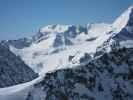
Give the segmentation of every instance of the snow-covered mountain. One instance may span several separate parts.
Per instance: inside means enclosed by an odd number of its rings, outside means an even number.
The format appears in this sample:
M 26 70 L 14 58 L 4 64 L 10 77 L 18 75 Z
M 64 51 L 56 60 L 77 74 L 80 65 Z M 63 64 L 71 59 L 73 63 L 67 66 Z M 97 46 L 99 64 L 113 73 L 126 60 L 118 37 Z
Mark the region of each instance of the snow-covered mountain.
M 93 57 L 95 52 L 100 51 L 101 53 L 101 49 L 107 49 L 103 51 L 107 51 L 110 50 L 110 46 L 115 43 L 121 40 L 132 40 L 132 30 L 133 32 L 132 25 L 133 7 L 131 6 L 118 18 L 116 20 L 113 24 L 99 23 L 101 24 L 89 24 L 84 27 L 79 25 L 58 25 L 60 24 L 46 26 L 39 29 L 38 33 L 31 38 L 30 39 L 26 38 L 17 40 L 15 41 L 11 40 L 5 41 L 2 42 L 3 45 L 8 45 L 8 46 L 12 52 L 21 57 L 24 62 L 28 65 L 36 72 L 40 74 L 44 73 L 43 74 L 53 70 L 62 68 L 67 67 L 68 63 L 70 67 L 74 65 L 77 65 L 82 62 L 80 62 L 80 58 L 81 58 L 86 54 L 90 55 L 90 59 Z
M 32 80 L 36 78 L 38 75 L 25 64 L 19 57 L 15 56 L 12 52 L 8 50 L 8 48 L 3 47 L 5 46 L 0 45 L 0 88 L 6 87 L 9 86 L 16 85 L 18 84 L 27 82 Z
M 133 96 L 133 67 L 132 69 L 133 63 L 133 6 L 131 6 L 119 17 L 111 24 L 102 23 L 98 24 L 89 24 L 84 27 L 83 26 L 69 25 L 50 25 L 40 28 L 38 33 L 31 38 L 30 39 L 26 38 L 22 43 L 22 47 L 17 46 L 17 42 L 21 44 L 20 40 L 16 40 L 12 43 L 6 41 L 2 41 L 2 45 L 7 46 L 15 55 L 20 56 L 20 58 L 36 72 L 40 74 L 40 77 L 43 73 L 44 77 L 41 82 L 29 83 L 28 87 L 34 85 L 31 90 L 26 100 L 132 100 Z
M 19 55 L 27 65 L 29 65 L 35 72 L 40 73 L 45 73 L 52 70 L 62 68 L 69 64 L 71 66 L 75 65 L 80 63 L 80 58 L 84 56 L 84 54 L 88 53 L 91 56 L 95 53 L 98 46 L 102 45 L 105 40 L 107 40 L 110 35 L 111 34 L 107 34 L 107 33 L 112 31 L 112 26 L 108 24 L 102 23 L 100 24 L 91 24 L 86 26 L 86 27 L 71 25 L 49 25 L 45 27 L 40 28 L 38 33 L 34 36 L 32 38 L 32 42 L 28 47 L 27 45 L 22 48 L 18 48 L 10 43 L 8 45 L 11 51 L 17 55 Z M 18 40 L 17 40 L 15 41 L 20 41 Z M 28 44 L 30 43 L 29 41 Z
M 123 13 L 113 24 L 111 30 L 103 32 L 103 30 L 101 36 L 104 38 L 102 35 L 104 34 L 104 36 L 109 36 L 103 42 L 103 43 L 99 48 L 98 46 L 93 58 L 89 59 L 86 59 L 91 57 L 85 55 L 82 59 L 88 62 L 86 63 L 80 63 L 79 65 L 72 68 L 67 68 L 53 71 L 52 73 L 47 73 L 42 82 L 35 84 L 34 88 L 32 90 L 27 98 L 27 100 L 76 100 L 132 100 L 133 98 L 133 67 L 133 41 L 132 43 L 133 37 L 132 38 L 133 33 L 133 6 L 131 6 L 128 10 Z M 95 32 L 94 32 L 95 28 L 92 32 L 97 33 L 97 28 Z M 96 34 L 99 39 L 100 35 Z M 102 53 L 98 54 L 100 51 L 100 49 Z M 91 33 L 92 37 L 94 36 Z M 102 28 L 98 29 L 102 30 Z M 96 41 L 96 38 L 95 40 L 92 41 Z

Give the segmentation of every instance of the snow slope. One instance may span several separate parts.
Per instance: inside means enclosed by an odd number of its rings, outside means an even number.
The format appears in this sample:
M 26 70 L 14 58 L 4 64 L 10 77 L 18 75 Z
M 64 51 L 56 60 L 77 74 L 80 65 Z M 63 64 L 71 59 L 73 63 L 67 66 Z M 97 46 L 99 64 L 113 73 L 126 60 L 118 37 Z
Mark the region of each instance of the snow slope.
M 26 100 L 27 97 L 29 92 L 31 91 L 32 87 L 35 83 L 37 83 L 41 81 L 43 77 L 41 77 L 43 76 L 39 77 L 35 79 L 32 81 L 17 85 L 16 85 L 9 87 L 4 88 L 0 88 L 0 100 Z
M 129 7 L 121 16 L 117 18 L 115 22 L 113 24 L 113 28 L 114 26 L 115 30 L 117 33 L 121 31 L 121 29 L 125 27 L 128 23 L 130 19 L 131 16 L 130 15 L 132 14 L 133 10 L 133 5 Z
M 133 39 L 133 6 L 129 7 L 127 11 L 124 11 L 126 12 L 122 14 L 116 21 L 116 23 L 115 21 L 113 25 L 118 29 L 119 29 L 119 32 L 115 32 L 115 34 L 113 34 L 113 38 L 115 41 L 119 41 L 120 43 L 120 41 L 131 40 Z

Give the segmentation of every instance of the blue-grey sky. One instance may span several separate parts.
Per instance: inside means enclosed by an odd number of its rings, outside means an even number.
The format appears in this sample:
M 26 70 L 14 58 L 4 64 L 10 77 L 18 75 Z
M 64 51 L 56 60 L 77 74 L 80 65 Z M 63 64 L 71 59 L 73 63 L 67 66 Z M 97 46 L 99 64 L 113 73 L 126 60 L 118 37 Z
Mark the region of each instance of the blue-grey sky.
M 104 22 L 111 23 L 126 9 L 131 5 L 133 4 L 133 0 L 0 0 L 0 40 L 5 39 L 15 39 L 26 36 L 31 36 L 37 32 L 40 27 L 50 24 L 79 24 L 83 25 L 89 23 Z

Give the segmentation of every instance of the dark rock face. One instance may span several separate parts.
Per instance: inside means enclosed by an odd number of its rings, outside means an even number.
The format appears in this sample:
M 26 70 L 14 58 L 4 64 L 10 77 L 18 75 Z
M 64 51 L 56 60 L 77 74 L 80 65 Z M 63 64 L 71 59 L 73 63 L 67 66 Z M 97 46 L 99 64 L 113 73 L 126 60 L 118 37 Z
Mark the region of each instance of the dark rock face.
M 133 31 L 132 33 L 130 32 L 125 28 L 124 28 L 119 32 L 121 33 L 119 33 L 115 36 L 111 39 L 113 39 L 117 41 L 131 40 L 133 39 Z
M 131 12 L 129 16 L 129 20 L 127 24 L 127 26 L 133 26 L 133 6 L 131 9 Z
M 124 48 L 120 49 L 113 49 L 110 53 L 106 53 L 102 56 L 98 58 L 83 66 L 82 65 L 78 67 L 70 69 L 64 69 L 58 70 L 52 73 L 47 73 L 43 81 L 38 84 L 35 85 L 34 88 L 29 95 L 27 99 L 28 100 L 36 100 L 34 97 L 38 96 L 38 100 L 132 100 L 133 96 L 133 90 L 132 92 L 133 86 L 133 48 L 128 49 Z M 41 95 L 36 94 L 38 91 Z
M 53 47 L 59 47 L 63 45 L 68 45 L 66 46 L 70 45 L 73 45 L 73 41 L 72 43 L 71 39 L 76 37 L 78 35 L 83 32 L 86 33 L 87 31 L 87 29 L 81 26 L 75 26 L 71 25 L 73 26 L 69 27 L 70 28 L 66 31 L 61 33 L 55 33 L 56 35 L 56 37 L 54 41 Z M 78 28 L 79 32 L 76 31 Z
M 19 57 L 15 56 L 12 52 L 8 50 L 8 48 L 3 47 L 5 46 L 0 45 L 0 88 L 4 88 L 3 87 L 15 85 L 21 83 L 27 82 L 32 80 L 38 76 L 38 75 L 31 70 Z

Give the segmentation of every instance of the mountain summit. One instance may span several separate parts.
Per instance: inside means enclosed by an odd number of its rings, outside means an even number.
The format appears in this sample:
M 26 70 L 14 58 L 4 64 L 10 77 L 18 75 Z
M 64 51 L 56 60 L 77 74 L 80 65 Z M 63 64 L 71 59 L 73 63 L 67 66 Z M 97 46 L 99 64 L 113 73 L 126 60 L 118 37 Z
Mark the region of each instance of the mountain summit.
M 113 34 L 113 39 L 116 41 L 124 41 L 133 40 L 133 6 L 129 7 L 114 23 L 113 24 L 114 28 L 115 26 L 116 28 L 115 27 L 116 31 L 114 35 Z
M 122 14 L 121 15 L 121 16 L 117 18 L 115 22 L 113 24 L 114 27 L 116 28 L 117 32 L 121 31 L 121 29 L 127 26 L 133 26 L 133 5 L 131 6 Z

